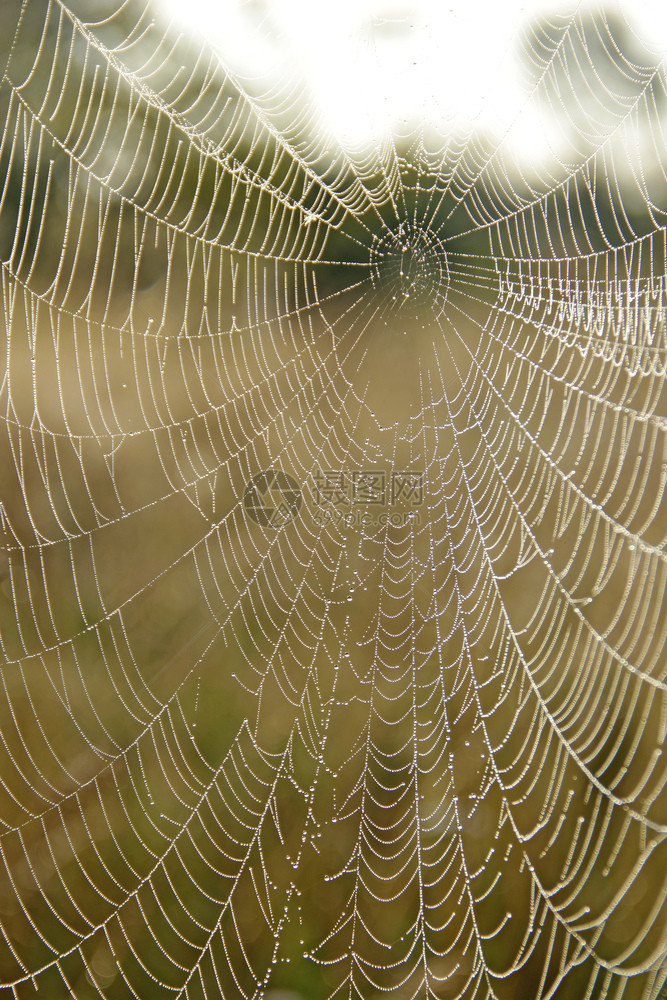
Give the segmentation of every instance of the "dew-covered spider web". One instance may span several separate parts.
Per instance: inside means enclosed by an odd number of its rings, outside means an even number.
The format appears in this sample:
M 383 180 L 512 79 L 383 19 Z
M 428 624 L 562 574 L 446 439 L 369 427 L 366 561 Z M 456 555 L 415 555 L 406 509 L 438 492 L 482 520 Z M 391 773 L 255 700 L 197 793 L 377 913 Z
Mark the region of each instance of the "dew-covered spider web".
M 1 389 L 0 993 L 17 998 L 305 998 L 659 998 L 666 976 L 667 811 L 664 746 L 667 724 L 665 450 L 667 76 L 661 54 L 619 9 L 557 8 L 525 22 L 510 56 L 522 67 L 522 110 L 499 134 L 452 118 L 450 129 L 411 121 L 373 142 L 335 138 L 297 65 L 273 83 L 225 67 L 216 49 L 135 0 L 13 0 L 1 9 L 0 243 L 4 370 Z M 512 138 L 533 121 L 538 156 Z

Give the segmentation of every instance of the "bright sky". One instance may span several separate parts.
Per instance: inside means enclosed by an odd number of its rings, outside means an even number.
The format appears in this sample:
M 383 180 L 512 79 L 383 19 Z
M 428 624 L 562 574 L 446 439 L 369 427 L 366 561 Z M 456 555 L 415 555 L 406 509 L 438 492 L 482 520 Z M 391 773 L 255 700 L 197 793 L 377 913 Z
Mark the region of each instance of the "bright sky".
M 220 53 L 222 60 L 241 77 L 254 79 L 259 87 L 268 90 L 298 69 L 325 119 L 342 142 L 353 144 L 381 137 L 401 127 L 403 121 L 423 120 L 450 128 L 453 122 L 503 133 L 513 122 L 516 143 L 530 147 L 540 126 L 528 113 L 515 122 L 526 95 L 515 56 L 521 25 L 539 14 L 555 10 L 565 14 L 581 4 L 552 3 L 547 0 L 158 0 L 177 25 L 198 30 Z M 667 49 L 667 3 L 663 0 L 633 0 L 622 8 L 632 25 L 656 47 Z

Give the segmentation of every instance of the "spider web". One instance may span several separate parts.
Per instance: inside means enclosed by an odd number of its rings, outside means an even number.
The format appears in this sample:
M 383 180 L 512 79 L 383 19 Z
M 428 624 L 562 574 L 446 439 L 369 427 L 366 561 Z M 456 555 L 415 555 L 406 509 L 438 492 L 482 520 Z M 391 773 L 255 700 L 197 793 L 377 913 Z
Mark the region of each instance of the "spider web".
M 550 153 L 529 163 L 505 135 L 414 127 L 374 145 L 336 143 L 297 73 L 271 88 L 227 72 L 209 46 L 173 32 L 144 4 L 30 2 L 2 12 L 7 59 L 2 85 L 1 300 L 6 336 L 2 404 L 1 918 L 3 995 L 91 998 L 342 997 L 659 997 L 665 978 L 665 582 L 665 339 L 666 81 L 664 67 L 616 12 L 556 11 L 527 28 L 520 42 L 528 108 L 549 123 Z

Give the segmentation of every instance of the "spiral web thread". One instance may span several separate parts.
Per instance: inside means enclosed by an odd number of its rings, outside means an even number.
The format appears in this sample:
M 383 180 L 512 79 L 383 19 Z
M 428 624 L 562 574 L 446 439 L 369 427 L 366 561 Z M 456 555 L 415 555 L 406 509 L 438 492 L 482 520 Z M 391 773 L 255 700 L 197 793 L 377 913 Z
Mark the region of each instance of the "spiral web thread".
M 665 980 L 665 581 L 665 249 L 667 93 L 664 66 L 614 13 L 554 12 L 525 33 L 526 105 L 553 121 L 556 153 L 528 168 L 509 141 L 454 130 L 442 139 L 422 128 L 377 146 L 344 148 L 329 135 L 298 76 L 268 90 L 238 80 L 205 44 L 177 35 L 143 4 L 31 2 L 6 9 L 0 204 L 5 373 L 2 385 L 0 895 L 3 997 L 279 997 L 281 989 L 309 997 L 659 997 Z M 267 469 L 289 476 L 303 502 L 263 526 L 247 501 L 248 484 Z M 390 517 L 349 521 L 370 496 L 347 488 L 380 481 L 420 483 L 391 497 Z

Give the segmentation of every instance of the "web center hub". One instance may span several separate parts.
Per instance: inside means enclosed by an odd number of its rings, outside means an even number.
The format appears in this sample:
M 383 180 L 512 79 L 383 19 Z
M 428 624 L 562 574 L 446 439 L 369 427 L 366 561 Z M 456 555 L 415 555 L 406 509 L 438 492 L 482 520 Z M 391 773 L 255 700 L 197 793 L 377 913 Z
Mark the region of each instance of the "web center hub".
M 429 230 L 405 224 L 396 230 L 387 233 L 375 241 L 370 253 L 371 276 L 374 287 L 380 298 L 380 310 L 386 318 L 392 315 L 416 315 L 430 312 L 439 315 L 444 307 L 449 287 L 449 268 L 446 251 L 436 234 Z

